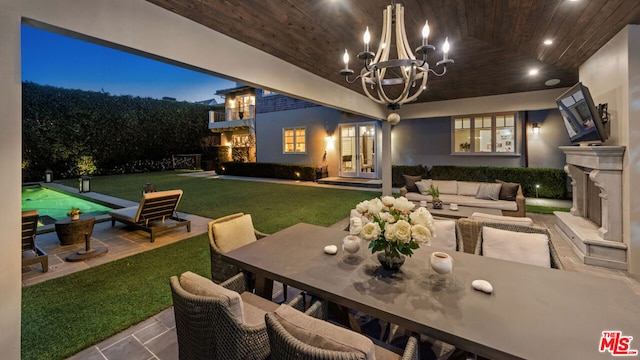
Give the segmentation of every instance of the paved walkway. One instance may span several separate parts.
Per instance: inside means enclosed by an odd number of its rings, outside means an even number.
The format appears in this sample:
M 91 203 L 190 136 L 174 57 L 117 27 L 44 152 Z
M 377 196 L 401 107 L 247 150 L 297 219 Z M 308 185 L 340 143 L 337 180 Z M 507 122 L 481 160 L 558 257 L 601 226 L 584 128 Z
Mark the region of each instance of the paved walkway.
M 54 277 L 61 276 L 93 266 L 178 241 L 207 231 L 206 226 L 209 219 L 188 215 L 192 220 L 193 227 L 191 234 L 181 228 L 158 237 L 155 243 L 150 243 L 146 233 L 137 231 L 125 230 L 120 224 L 112 228 L 110 222 L 97 223 L 94 232 L 95 243 L 110 247 L 109 255 L 79 263 L 74 264 L 63 261 L 65 255 L 81 248 L 64 247 L 57 245 L 57 237 L 54 232 L 37 236 L 38 243 L 45 245 L 53 256 L 50 261 L 51 268 L 48 274 L 41 273 L 36 264 L 32 269 L 23 270 L 23 284 L 28 285 Z M 68 359 L 75 360 L 146 360 L 150 359 L 167 360 L 178 360 L 178 355 L 173 308 L 170 308 L 94 346 L 87 348 Z M 582 264 L 571 248 L 572 245 L 559 234 L 555 227 L 555 216 L 549 215 L 527 213 L 536 224 L 548 228 L 552 236 L 552 240 L 567 271 L 576 271 L 613 279 L 620 279 L 626 284 L 640 297 L 640 277 L 622 271 L 606 269 Z M 287 180 L 219 176 L 210 172 L 186 173 L 182 176 L 215 177 L 245 181 L 263 181 L 305 186 L 355 188 Z M 570 201 L 528 198 L 526 203 L 546 206 L 571 207 Z M 281 286 L 275 289 L 275 301 L 282 299 Z M 358 188 L 359 190 L 380 191 L 379 189 Z M 93 196 L 103 196 L 98 193 Z

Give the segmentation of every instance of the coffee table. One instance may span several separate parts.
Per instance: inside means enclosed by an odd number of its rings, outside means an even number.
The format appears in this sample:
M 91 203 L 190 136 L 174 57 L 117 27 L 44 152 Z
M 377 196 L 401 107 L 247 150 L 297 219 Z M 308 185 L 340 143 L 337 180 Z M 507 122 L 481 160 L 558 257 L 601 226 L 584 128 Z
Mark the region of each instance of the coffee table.
M 458 210 L 451 210 L 448 204 L 443 205 L 443 209 L 434 209 L 430 203 L 426 208 L 434 217 L 438 217 L 455 219 L 464 218 L 470 217 L 474 212 L 484 213 L 486 214 L 502 216 L 502 211 L 498 209 L 477 207 L 458 205 Z
M 470 254 L 447 251 L 454 258 L 453 285 L 444 287 L 430 285 L 428 259 L 434 250 L 428 246 L 417 249 L 396 274 L 383 272 L 375 256 L 363 251 L 361 262 L 346 261 L 344 252 L 339 250 L 336 255 L 328 255 L 323 252 L 324 245 L 337 245 L 340 250 L 341 240 L 348 233 L 342 230 L 306 224 L 298 224 L 222 255 L 229 262 L 263 277 L 279 281 L 351 309 L 355 309 L 415 332 L 432 336 L 465 350 L 493 359 L 611 359 L 611 353 L 598 351 L 603 331 L 620 332 L 622 336 L 634 336 L 629 349 L 640 349 L 640 325 L 635 314 L 640 314 L 640 300 L 623 282 L 618 280 L 488 258 Z M 470 283 L 476 279 L 486 279 L 493 284 L 494 292 L 489 295 L 473 289 Z M 259 295 L 262 289 L 256 288 Z

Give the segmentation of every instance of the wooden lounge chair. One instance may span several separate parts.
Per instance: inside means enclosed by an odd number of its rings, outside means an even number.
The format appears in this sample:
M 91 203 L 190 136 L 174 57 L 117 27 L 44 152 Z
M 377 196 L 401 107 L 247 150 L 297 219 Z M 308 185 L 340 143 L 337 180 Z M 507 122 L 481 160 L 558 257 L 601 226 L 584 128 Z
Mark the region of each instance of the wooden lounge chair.
M 156 235 L 182 226 L 186 226 L 189 233 L 191 230 L 191 222 L 179 217 L 176 210 L 183 193 L 182 190 L 170 190 L 166 191 L 154 192 L 144 194 L 138 206 L 131 207 L 114 210 L 108 213 L 111 216 L 112 226 L 118 221 L 143 231 L 150 233 L 150 241 L 154 242 Z
M 37 210 L 28 210 L 22 212 L 22 266 L 25 266 L 37 263 L 41 264 L 43 272 L 48 272 L 48 255 L 39 247 L 35 243 L 36 232 L 39 215 Z M 35 256 L 25 256 L 25 252 L 33 252 Z

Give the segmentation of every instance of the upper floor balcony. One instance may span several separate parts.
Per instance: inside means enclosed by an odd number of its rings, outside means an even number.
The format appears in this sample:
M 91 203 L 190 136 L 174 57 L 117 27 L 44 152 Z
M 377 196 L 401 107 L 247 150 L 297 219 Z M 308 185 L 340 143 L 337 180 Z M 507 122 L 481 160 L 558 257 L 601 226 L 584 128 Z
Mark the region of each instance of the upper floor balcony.
M 235 129 L 246 128 L 252 125 L 255 115 L 255 105 L 245 106 L 240 112 L 238 108 L 229 108 L 225 109 L 225 113 L 210 111 L 209 114 L 209 123 L 208 127 L 210 130 L 227 131 L 231 131 Z

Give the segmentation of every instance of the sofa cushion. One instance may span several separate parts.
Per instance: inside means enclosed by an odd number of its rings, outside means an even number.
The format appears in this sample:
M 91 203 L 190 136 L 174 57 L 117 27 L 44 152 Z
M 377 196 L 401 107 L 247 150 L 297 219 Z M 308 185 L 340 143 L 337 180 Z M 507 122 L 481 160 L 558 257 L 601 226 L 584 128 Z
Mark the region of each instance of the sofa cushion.
M 423 194 L 427 194 L 427 192 L 432 184 L 432 180 L 430 179 L 423 179 L 415 183 L 419 193 Z
M 415 182 L 419 181 L 423 178 L 420 175 L 416 176 L 403 174 L 403 175 L 405 182 L 405 186 L 408 192 L 419 192 L 417 186 L 416 188 Z
M 534 265 L 546 267 L 550 267 L 549 239 L 546 234 L 517 232 L 487 227 L 482 227 L 482 252 L 484 256 L 505 260 Z
M 445 204 L 449 204 L 454 203 L 463 206 L 472 206 L 477 207 L 498 209 L 501 210 L 514 211 L 518 210 L 518 205 L 516 201 L 496 200 L 490 200 L 478 199 L 473 196 L 468 196 L 444 194 L 445 195 L 440 195 L 440 200 Z M 415 202 L 423 201 L 432 202 L 432 196 L 416 193 L 408 193 L 404 196 L 409 200 Z
M 215 283 L 211 280 L 189 271 L 187 271 L 180 276 L 180 284 L 184 290 L 192 294 L 202 296 L 213 297 L 227 303 L 233 317 L 240 323 L 244 323 L 245 319 L 244 314 L 244 304 L 239 293 L 225 288 Z
M 436 235 L 430 239 L 429 246 L 434 247 L 451 250 L 455 251 L 457 247 L 456 230 L 456 222 L 453 220 L 434 220 L 435 232 Z
M 480 182 L 474 182 L 458 181 L 457 185 L 458 195 L 469 196 L 473 196 L 475 197 L 481 184 Z
M 501 216 L 475 212 L 468 218 L 472 220 L 489 223 L 497 223 L 514 225 L 529 226 L 533 226 L 533 220 L 527 217 L 523 217 Z
M 311 346 L 328 350 L 348 352 L 356 352 L 364 355 L 367 360 L 375 359 L 373 342 L 365 336 L 345 328 L 340 327 L 323 320 L 314 318 L 295 309 L 283 303 L 274 313 L 276 318 L 288 333 L 300 341 Z
M 517 196 L 520 185 L 521 184 L 515 183 L 506 182 L 496 179 L 496 183 L 502 184 L 500 191 L 499 198 L 500 200 L 504 200 L 515 201 Z
M 498 183 L 482 183 L 479 187 L 478 192 L 475 197 L 479 199 L 492 200 L 499 200 L 500 189 L 502 185 Z
M 440 194 L 454 194 L 454 195 L 458 193 L 457 184 L 458 182 L 455 180 L 432 180 L 433 185 L 434 187 L 438 187 Z

